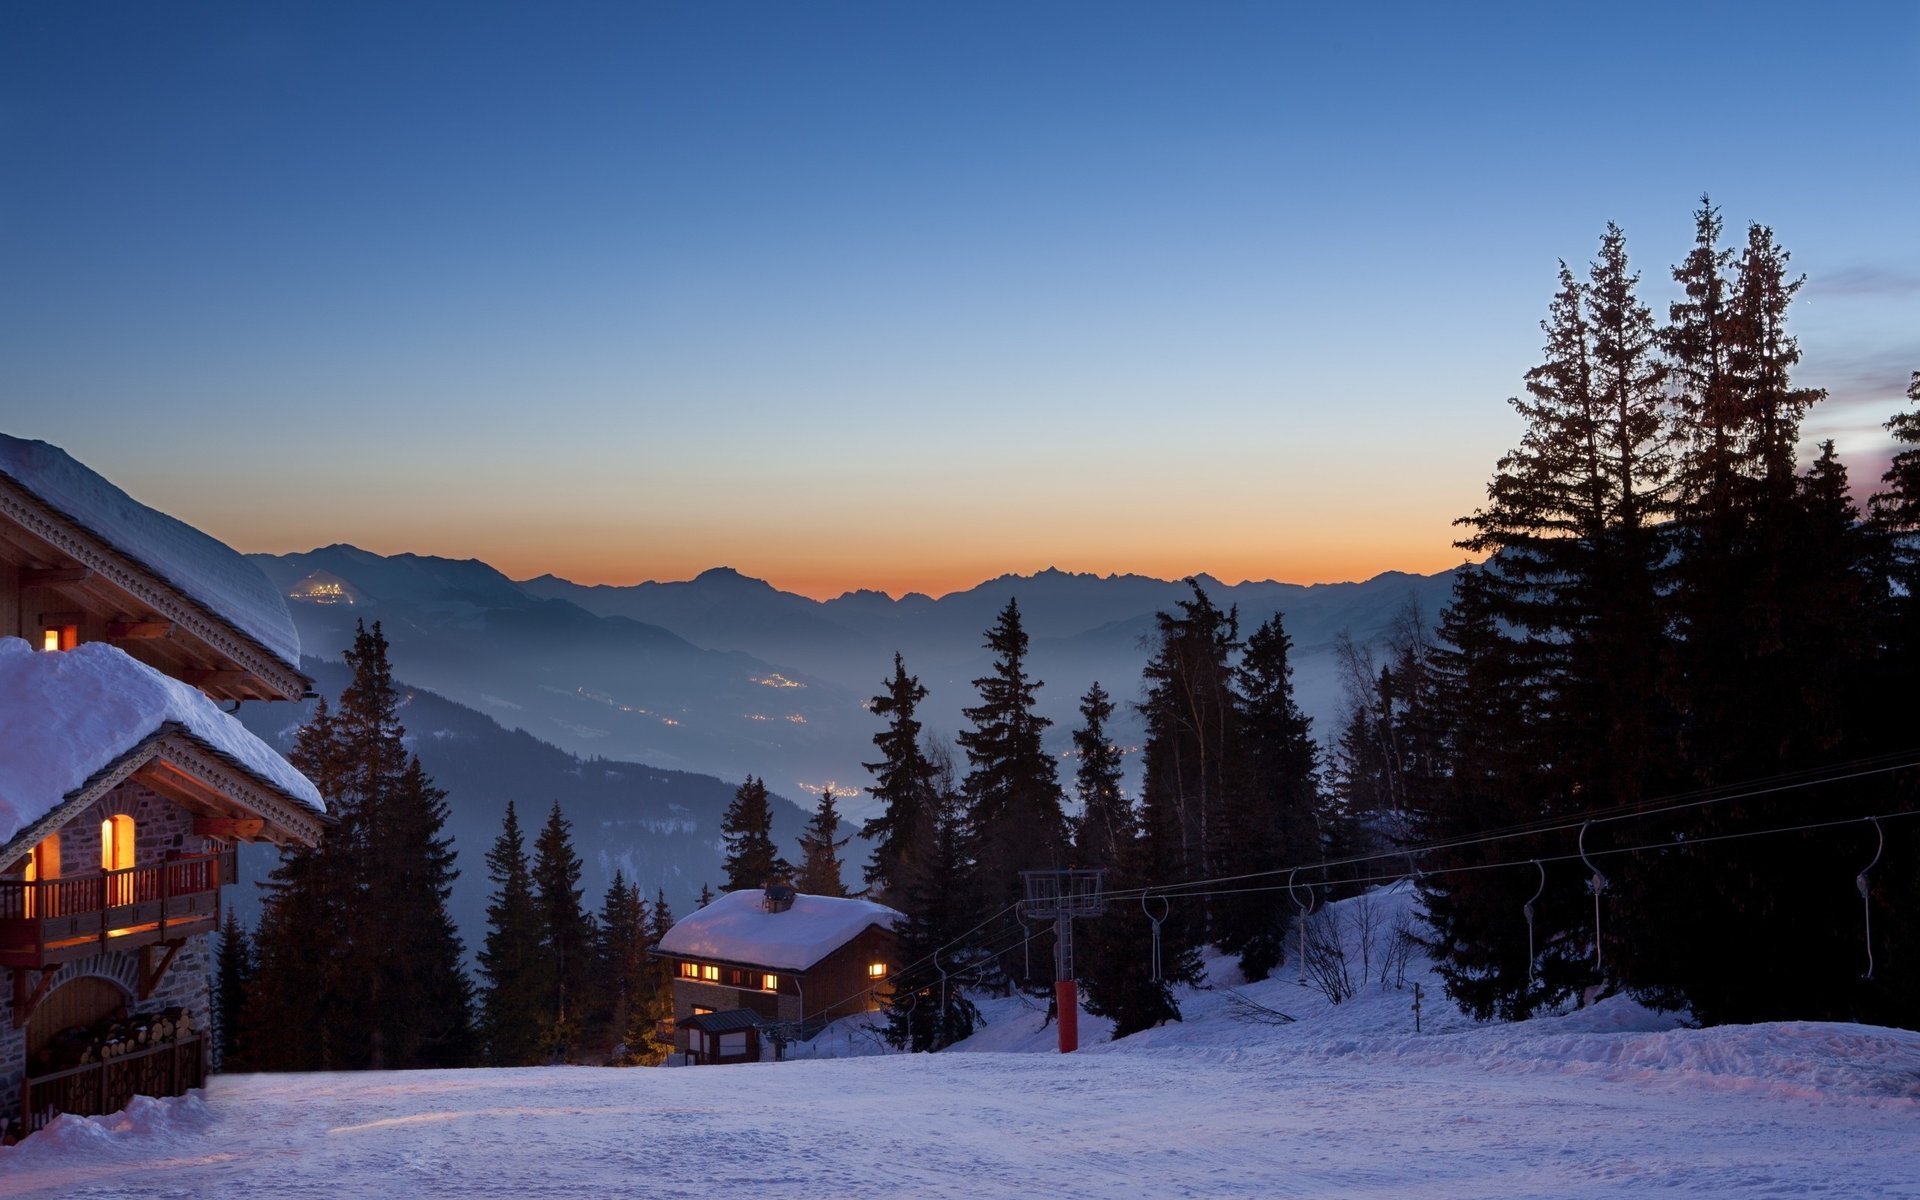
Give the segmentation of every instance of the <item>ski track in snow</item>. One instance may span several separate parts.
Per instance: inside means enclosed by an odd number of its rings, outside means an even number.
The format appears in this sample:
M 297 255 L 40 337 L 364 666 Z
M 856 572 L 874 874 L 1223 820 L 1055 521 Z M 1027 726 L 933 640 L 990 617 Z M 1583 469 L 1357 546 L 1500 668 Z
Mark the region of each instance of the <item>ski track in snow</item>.
M 1427 985 L 1425 1033 L 1412 1033 L 1409 990 L 1369 984 L 1356 999 L 1334 1007 L 1287 975 L 1240 988 L 1230 962 L 1214 959 L 1210 976 L 1299 1019 L 1279 1028 L 1233 1021 L 1224 989 L 1184 993 L 1185 1020 L 1109 1044 L 1099 1019 L 1082 1014 L 1083 1051 L 1059 1057 L 1041 1011 L 1016 998 L 982 1004 L 991 1024 L 962 1047 L 940 1055 L 883 1054 L 843 1022 L 803 1050 L 865 1056 L 671 1071 L 582 1068 L 216 1077 L 203 1095 L 137 1103 L 111 1118 L 67 1119 L 0 1155 L 0 1197 L 661 1197 L 1129 1197 L 1582 1198 L 1627 1196 L 1920 1197 L 1920 1033 L 1841 1024 L 1791 1023 L 1693 1030 L 1618 997 L 1584 1011 L 1511 1025 L 1477 1026 L 1450 1008 L 1423 962 L 1408 974 Z

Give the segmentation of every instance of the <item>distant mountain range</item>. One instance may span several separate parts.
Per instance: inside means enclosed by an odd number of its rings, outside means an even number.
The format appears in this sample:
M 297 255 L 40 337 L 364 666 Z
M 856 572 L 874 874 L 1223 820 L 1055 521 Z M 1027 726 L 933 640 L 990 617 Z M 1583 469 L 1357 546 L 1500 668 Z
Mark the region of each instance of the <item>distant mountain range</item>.
M 572 824 L 575 847 L 583 861 L 584 903 L 596 909 L 616 869 L 642 884 L 650 903 L 661 888 L 677 914 L 691 911 L 702 886 L 723 883 L 720 821 L 738 783 L 628 762 L 578 757 L 519 730 L 509 730 L 485 714 L 418 687 L 404 684 L 399 714 L 410 746 L 437 784 L 449 792 L 448 832 L 454 839 L 459 871 L 450 907 L 471 955 L 484 935 L 488 885 L 484 855 L 499 833 L 508 800 L 515 802 L 529 848 L 556 801 Z M 285 751 L 291 751 L 295 731 L 311 715 L 311 704 L 244 703 L 240 718 L 254 733 Z M 777 794 L 772 800 L 773 832 L 782 853 L 797 860 L 799 837 L 809 812 Z M 306 658 L 302 668 L 316 680 L 316 690 L 335 702 L 349 675 L 341 662 Z M 248 847 L 242 851 L 242 880 L 263 879 L 278 859 L 272 847 Z M 251 925 L 258 908 L 258 890 L 241 886 L 229 897 Z M 857 887 L 867 851 L 857 840 L 848 847 L 847 884 Z
M 359 619 L 384 623 L 397 676 L 568 751 L 738 781 L 750 772 L 806 806 L 823 783 L 863 789 L 877 721 L 865 710 L 899 651 L 930 692 L 923 714 L 930 733 L 949 738 L 962 727 L 961 709 L 977 700 L 970 682 L 989 667 L 982 637 L 1010 597 L 1018 599 L 1029 635 L 1041 710 L 1054 721 L 1046 744 L 1057 753 L 1068 750 L 1079 698 L 1095 679 L 1122 702 L 1137 699 L 1154 616 L 1190 594 L 1182 581 L 1044 571 L 1032 576 L 1007 575 L 937 599 L 856 591 L 823 603 L 722 567 L 683 582 L 588 587 L 550 576 L 517 582 L 483 563 L 412 555 L 383 556 L 337 544 L 304 554 L 252 556 L 289 597 L 305 653 L 337 660 Z M 1296 693 L 1323 738 L 1339 714 L 1340 688 L 1333 643 L 1343 630 L 1365 645 L 1381 639 L 1410 599 L 1431 619 L 1451 594 L 1452 572 L 1429 576 L 1389 573 L 1358 583 L 1303 585 L 1199 579 L 1217 603 L 1237 605 L 1246 632 L 1280 610 L 1295 642 Z M 1139 718 L 1124 705 L 1114 733 L 1125 744 L 1140 741 Z M 844 805 L 850 818 L 866 815 L 862 797 Z

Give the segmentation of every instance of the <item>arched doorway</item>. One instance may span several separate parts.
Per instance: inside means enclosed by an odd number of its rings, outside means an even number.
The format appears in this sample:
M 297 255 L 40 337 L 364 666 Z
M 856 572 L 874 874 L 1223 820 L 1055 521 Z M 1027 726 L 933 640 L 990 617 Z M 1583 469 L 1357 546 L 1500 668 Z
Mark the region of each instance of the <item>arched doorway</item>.
M 80 976 L 53 989 L 35 1008 L 27 1024 L 26 1047 L 30 1064 L 49 1046 L 55 1034 L 70 1028 L 90 1026 L 100 1021 L 122 1015 L 127 1011 L 130 997 L 116 982 L 99 976 Z

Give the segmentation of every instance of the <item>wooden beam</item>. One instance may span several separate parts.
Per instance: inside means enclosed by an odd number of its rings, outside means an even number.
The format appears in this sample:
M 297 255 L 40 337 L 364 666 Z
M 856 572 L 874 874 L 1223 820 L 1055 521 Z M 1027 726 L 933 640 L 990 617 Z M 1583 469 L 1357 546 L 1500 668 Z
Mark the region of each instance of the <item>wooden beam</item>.
M 80 625 L 86 623 L 86 613 L 74 610 L 64 610 L 62 611 L 44 611 L 37 614 L 38 623 L 44 627 L 57 627 L 71 625 Z
M 52 568 L 22 568 L 19 574 L 20 587 L 46 587 L 87 582 L 94 577 L 93 569 L 81 566 Z
M 139 999 L 144 1000 L 149 999 L 180 949 L 185 944 L 184 939 L 142 946 L 140 956 L 140 978 Z M 162 946 L 167 949 L 157 966 L 152 965 L 152 952 Z
M 224 840 L 257 840 L 265 829 L 267 822 L 263 819 L 196 817 L 193 823 L 194 834 Z
M 149 640 L 169 637 L 174 627 L 173 621 L 162 619 L 120 620 L 109 622 L 107 629 L 107 640 Z
M 198 669 L 182 671 L 182 677 L 186 682 L 203 689 L 218 688 L 227 689 L 239 687 L 250 679 L 250 673 L 243 670 L 213 669 Z
M 13 1028 L 18 1029 L 24 1028 L 37 1005 L 44 998 L 60 968 L 56 966 L 39 968 L 39 983 L 30 992 L 26 982 L 27 973 L 31 968 L 13 968 L 14 995 L 13 1010 Z

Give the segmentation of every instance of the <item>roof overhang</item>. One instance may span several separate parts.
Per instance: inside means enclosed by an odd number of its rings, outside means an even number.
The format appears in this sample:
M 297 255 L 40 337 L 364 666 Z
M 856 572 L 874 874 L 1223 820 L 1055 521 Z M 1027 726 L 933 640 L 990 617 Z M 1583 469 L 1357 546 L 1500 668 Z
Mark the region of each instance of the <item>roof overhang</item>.
M 0 556 L 49 573 L 46 584 L 67 604 L 119 629 L 122 636 L 109 638 L 135 658 L 198 687 L 215 699 L 298 699 L 311 689 L 310 679 L 222 617 L 191 598 L 152 569 L 116 549 L 81 524 L 0 473 Z
M 100 770 L 43 817 L 22 828 L 0 851 L 0 864 L 8 863 L 57 830 L 120 784 L 132 780 L 155 790 L 210 823 L 221 838 L 317 846 L 327 818 L 178 726 L 169 723 Z

